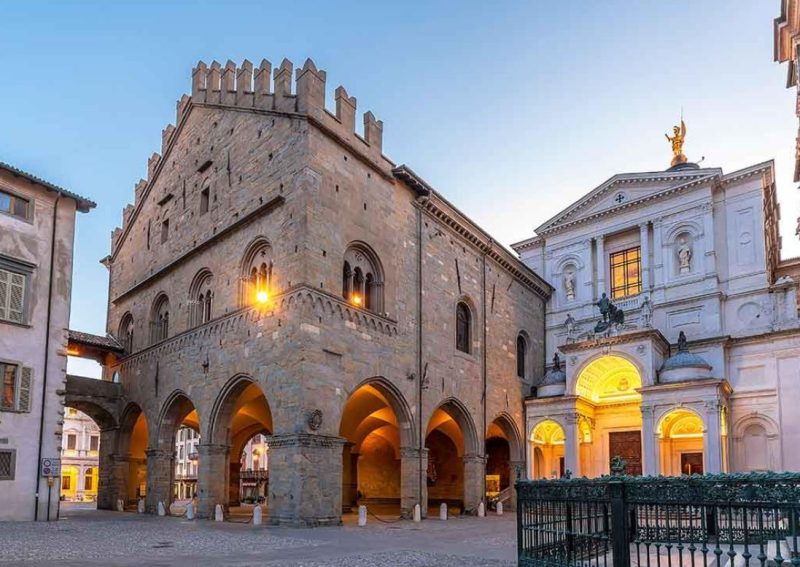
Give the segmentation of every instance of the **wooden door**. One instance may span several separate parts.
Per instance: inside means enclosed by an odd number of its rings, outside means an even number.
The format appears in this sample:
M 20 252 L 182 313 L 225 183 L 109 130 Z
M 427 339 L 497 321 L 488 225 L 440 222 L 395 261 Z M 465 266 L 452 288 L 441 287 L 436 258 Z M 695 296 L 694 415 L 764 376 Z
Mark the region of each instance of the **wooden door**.
M 691 453 L 681 453 L 681 473 L 687 475 L 697 474 L 701 475 L 704 474 L 703 459 L 703 452 L 693 452 Z
M 642 475 L 642 456 L 641 431 L 626 431 L 624 432 L 609 432 L 609 460 L 616 456 L 620 457 L 627 462 L 626 474 L 631 475 Z

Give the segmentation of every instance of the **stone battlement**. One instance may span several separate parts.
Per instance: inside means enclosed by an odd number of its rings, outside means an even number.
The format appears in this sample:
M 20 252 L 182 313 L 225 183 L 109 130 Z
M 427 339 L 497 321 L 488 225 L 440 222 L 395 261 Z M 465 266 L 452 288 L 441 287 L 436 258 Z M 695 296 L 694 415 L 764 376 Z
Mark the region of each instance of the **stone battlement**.
M 192 104 L 234 107 L 280 113 L 306 115 L 329 134 L 339 138 L 380 167 L 392 166 L 382 155 L 383 124 L 370 110 L 363 114 L 363 136 L 356 132 L 356 98 L 349 95 L 342 85 L 335 90 L 335 112 L 330 112 L 325 107 L 326 72 L 318 69 L 309 57 L 302 67 L 295 71 L 295 88 L 292 92 L 293 63 L 286 59 L 273 71 L 272 64 L 264 58 L 256 69 L 249 60 L 244 60 L 240 66 L 229 60 L 224 67 L 216 60 L 209 65 L 200 60 L 192 71 L 191 96 L 183 95 L 176 105 L 176 124 L 180 124 L 182 119 Z M 134 192 L 134 203 L 124 208 L 122 226 L 112 231 L 112 254 L 120 237 L 150 184 L 154 181 L 160 163 L 177 131 L 176 125 L 168 124 L 162 131 L 161 154 L 153 153 L 148 160 L 147 177 L 136 184 Z

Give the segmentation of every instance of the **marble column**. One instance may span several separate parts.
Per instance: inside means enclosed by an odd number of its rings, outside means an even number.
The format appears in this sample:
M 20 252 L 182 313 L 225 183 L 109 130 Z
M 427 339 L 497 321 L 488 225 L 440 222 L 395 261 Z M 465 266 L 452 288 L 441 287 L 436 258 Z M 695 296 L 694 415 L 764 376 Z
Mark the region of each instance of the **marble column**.
M 580 451 L 581 435 L 579 425 L 579 415 L 577 414 L 567 416 L 564 429 L 565 431 L 565 473 L 568 470 L 573 478 L 581 476 L 580 457 Z
M 643 293 L 648 293 L 650 290 L 650 256 L 649 233 L 649 222 L 644 222 L 639 225 L 640 233 L 641 274 L 641 285 Z
M 412 518 L 415 504 L 420 503 L 421 513 L 423 517 L 427 516 L 428 503 L 427 484 L 428 448 L 420 450 L 414 447 L 401 447 L 400 452 L 401 498 L 401 515 L 406 518 Z M 420 479 L 420 469 L 423 473 Z
M 484 456 L 472 454 L 465 454 L 463 457 L 464 475 L 464 511 L 468 514 L 477 514 L 479 504 L 484 500 L 485 494 L 485 473 L 486 459 Z
M 197 447 L 198 458 L 197 469 L 197 518 L 213 518 L 215 510 L 217 504 L 221 504 L 227 510 L 230 496 L 229 491 L 230 470 L 229 463 L 230 446 L 221 444 L 211 444 L 199 443 Z
M 145 451 L 147 459 L 147 489 L 145 499 L 145 508 L 147 513 L 156 514 L 158 502 L 163 502 L 167 509 L 172 501 L 172 488 L 174 476 L 174 450 L 149 449 Z
M 316 434 L 295 433 L 273 435 L 269 440 L 270 454 L 269 468 L 270 472 L 269 489 L 268 520 L 270 524 L 309 527 L 341 524 L 342 499 L 343 448 L 347 440 L 339 437 Z
M 641 405 L 642 421 L 643 457 L 643 475 L 656 475 L 660 474 L 659 466 L 659 457 L 660 441 L 655 430 L 654 415 L 654 410 L 653 406 L 645 405 Z
M 720 405 L 717 400 L 705 402 L 706 413 L 705 417 L 704 446 L 704 473 L 717 473 L 722 472 L 722 445 L 720 415 Z
M 596 259 L 597 279 L 596 277 L 597 286 L 595 293 L 596 298 L 600 298 L 603 292 L 608 293 L 606 286 L 607 268 L 607 260 L 604 248 L 604 236 L 600 235 L 600 236 L 595 237 L 596 247 Z

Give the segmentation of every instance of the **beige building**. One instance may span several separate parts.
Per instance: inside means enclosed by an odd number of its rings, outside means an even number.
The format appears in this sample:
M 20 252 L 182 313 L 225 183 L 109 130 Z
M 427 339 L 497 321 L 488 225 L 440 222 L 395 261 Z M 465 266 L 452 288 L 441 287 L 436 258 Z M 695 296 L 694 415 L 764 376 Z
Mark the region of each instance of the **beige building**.
M 104 385 L 119 379 L 122 395 L 113 413 L 114 441 L 101 441 L 101 505 L 135 498 L 144 480 L 148 511 L 174 498 L 176 433 L 184 426 L 199 432 L 197 480 L 198 512 L 202 517 L 239 500 L 243 448 L 255 434 L 270 435 L 267 512 L 270 522 L 300 525 L 336 524 L 358 502 L 378 502 L 406 515 L 419 503 L 425 515 L 429 506 L 444 502 L 473 513 L 487 494 L 507 493 L 517 471 L 524 470 L 523 399 L 544 366 L 544 304 L 552 288 L 408 168 L 394 163 L 382 154 L 383 125 L 370 111 L 363 115 L 363 133 L 356 133 L 356 100 L 341 87 L 335 91 L 336 111 L 325 109 L 326 75 L 309 60 L 297 71 L 286 59 L 274 71 L 269 62 L 196 66 L 190 95 L 178 101 L 176 124 L 164 128 L 162 151 L 149 159 L 147 178 L 134 187 L 134 202 L 123 210 L 123 225 L 113 233 L 111 254 L 105 261 L 110 273 L 108 330 L 126 349 L 119 361 L 107 360 Z
M 76 212 L 87 212 L 96 205 L 90 201 L 9 165 L 0 163 L 0 376 L 2 383 L 0 402 L 0 520 L 43 520 L 55 518 L 59 499 L 59 476 L 55 474 L 50 484 L 40 474 L 40 461 L 44 458 L 58 459 L 61 451 L 61 432 L 66 363 L 67 329 L 69 321 L 74 229 Z
M 63 501 L 96 502 L 99 479 L 99 459 L 100 429 L 91 417 L 74 408 L 67 407 L 65 411 L 62 430 L 61 475 L 60 495 Z

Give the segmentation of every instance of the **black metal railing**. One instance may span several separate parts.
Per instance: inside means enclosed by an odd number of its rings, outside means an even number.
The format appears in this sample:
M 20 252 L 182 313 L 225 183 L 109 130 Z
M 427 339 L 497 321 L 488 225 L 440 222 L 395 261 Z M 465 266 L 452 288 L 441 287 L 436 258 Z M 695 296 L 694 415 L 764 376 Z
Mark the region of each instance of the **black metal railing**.
M 566 479 L 516 482 L 519 566 L 570 567 L 626 567 L 633 565 L 651 567 L 756 567 L 800 565 L 800 473 L 750 473 L 671 477 L 644 477 L 614 476 L 595 479 Z

